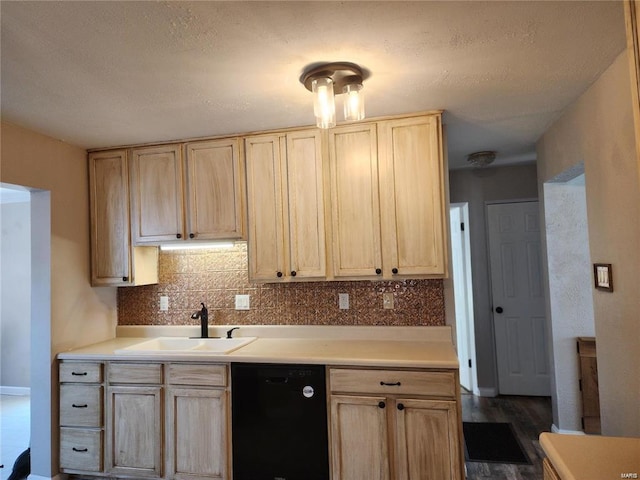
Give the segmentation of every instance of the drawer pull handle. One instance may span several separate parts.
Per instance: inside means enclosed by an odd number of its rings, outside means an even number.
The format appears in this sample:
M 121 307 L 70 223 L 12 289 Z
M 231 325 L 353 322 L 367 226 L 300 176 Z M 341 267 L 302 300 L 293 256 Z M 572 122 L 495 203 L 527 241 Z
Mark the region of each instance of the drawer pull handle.
M 86 408 L 89 406 L 86 404 L 80 405 L 76 404 L 72 404 L 72 407 L 75 408 Z
M 72 372 L 71 375 L 74 376 L 86 376 L 87 374 L 87 372 Z
M 393 383 L 381 381 L 380 384 L 382 386 L 401 386 L 401 382 L 398 381 L 398 382 Z
M 84 448 L 80 449 L 80 448 L 73 447 L 72 450 L 75 452 L 79 452 L 81 453 L 88 452 L 88 448 Z

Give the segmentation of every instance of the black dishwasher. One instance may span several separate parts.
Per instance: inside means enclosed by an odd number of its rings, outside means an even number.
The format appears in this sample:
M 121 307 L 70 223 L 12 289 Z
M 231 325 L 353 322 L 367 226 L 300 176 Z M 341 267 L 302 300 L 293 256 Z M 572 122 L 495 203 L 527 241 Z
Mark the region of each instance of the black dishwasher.
M 325 371 L 324 366 L 313 365 L 231 363 L 232 385 L 232 448 L 234 480 L 329 480 L 329 472 Z

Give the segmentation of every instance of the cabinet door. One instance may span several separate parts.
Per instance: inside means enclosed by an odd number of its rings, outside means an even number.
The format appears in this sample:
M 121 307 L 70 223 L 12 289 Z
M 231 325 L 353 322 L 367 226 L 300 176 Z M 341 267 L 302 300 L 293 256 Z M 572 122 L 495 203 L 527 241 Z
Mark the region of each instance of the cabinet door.
M 167 446 L 171 446 L 171 452 L 168 452 L 168 478 L 189 480 L 202 478 L 227 479 L 228 447 L 227 433 L 229 426 L 227 419 L 227 392 L 222 389 L 170 388 L 168 399 L 169 403 L 167 423 Z
M 385 277 L 400 276 L 445 275 L 447 270 L 446 249 L 443 172 L 440 128 L 440 116 L 433 116 L 386 121 L 379 124 L 380 195 L 385 271 Z
M 141 387 L 135 386 L 118 386 L 109 388 L 108 407 L 109 422 L 107 428 L 107 472 L 117 475 L 121 474 L 137 477 L 160 477 L 162 473 L 162 418 L 162 388 L 158 386 Z
M 286 171 L 286 199 L 288 203 L 288 227 L 290 254 L 290 274 L 295 274 L 296 278 L 322 278 L 326 276 L 326 269 L 323 182 L 323 166 L 320 131 L 314 130 L 287 134 Z
M 243 237 L 242 193 L 241 186 L 241 166 L 238 139 L 226 139 L 206 142 L 188 143 L 186 149 L 187 162 L 188 226 L 187 231 L 189 238 L 202 239 L 239 239 Z
M 356 125 L 332 129 L 329 133 L 329 145 L 331 208 L 333 275 L 339 277 L 377 276 L 382 274 L 382 260 L 380 240 L 380 220 L 378 182 L 378 169 L 376 125 Z
M 128 285 L 131 280 L 131 268 L 129 222 L 129 199 L 127 158 L 125 149 L 113 151 L 89 153 L 90 216 L 91 222 L 91 281 L 93 286 L 116 285 Z
M 135 149 L 132 151 L 131 174 L 131 190 L 133 238 L 134 244 L 155 243 L 180 239 L 184 236 L 183 166 L 180 145 L 168 145 L 166 146 Z
M 281 155 L 286 146 L 282 137 L 274 135 L 246 137 L 245 144 L 247 187 L 249 275 L 251 280 L 262 281 L 271 281 L 284 280 L 287 267 L 284 254 L 288 249 L 284 232 L 284 215 L 282 197 Z
M 332 474 L 333 480 L 390 480 L 390 464 L 387 419 L 388 400 L 383 397 L 351 396 L 332 395 L 330 420 L 331 424 Z
M 395 404 L 396 422 L 396 464 L 398 480 L 462 480 L 459 436 L 456 402 L 409 399 L 397 399 Z

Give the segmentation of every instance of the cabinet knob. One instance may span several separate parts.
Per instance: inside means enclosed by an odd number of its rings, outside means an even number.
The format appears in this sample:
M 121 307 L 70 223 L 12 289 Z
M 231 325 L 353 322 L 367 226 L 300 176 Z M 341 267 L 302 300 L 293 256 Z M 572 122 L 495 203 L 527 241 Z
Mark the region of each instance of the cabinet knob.
M 503 313 L 503 308 L 499 306 L 500 307 L 498 307 L 495 309 L 496 313 L 500 314 Z
M 380 268 L 376 268 L 375 271 L 376 274 L 379 275 L 382 273 L 382 269 Z
M 294 271 L 291 271 L 291 276 L 294 277 L 298 274 L 297 273 L 294 269 Z
M 194 233 L 190 233 L 189 235 L 189 239 L 190 237 L 191 239 L 195 238 L 195 234 Z
M 392 270 L 392 274 L 394 274 L 394 275 L 398 273 L 398 269 L 397 268 L 393 268 Z
M 129 280 L 127 276 L 123 276 L 122 279 L 124 282 L 128 282 L 128 280 Z
M 404 410 L 405 406 L 401 403 L 400 403 L 398 404 L 397 405 L 397 409 L 401 411 Z
M 378 407 L 381 408 L 385 408 L 386 405 L 385 402 L 381 401 L 378 403 Z
M 278 271 L 276 275 L 277 275 L 278 278 L 281 278 L 283 275 L 283 273 L 279 271 Z
M 181 239 L 182 237 L 182 236 L 179 232 L 177 235 L 176 233 L 176 238 Z

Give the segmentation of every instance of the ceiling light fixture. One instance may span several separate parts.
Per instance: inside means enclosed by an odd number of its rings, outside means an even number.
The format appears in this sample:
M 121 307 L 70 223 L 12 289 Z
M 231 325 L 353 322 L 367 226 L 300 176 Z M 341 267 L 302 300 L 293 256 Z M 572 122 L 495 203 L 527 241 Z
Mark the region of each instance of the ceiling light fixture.
M 338 63 L 314 64 L 306 68 L 300 80 L 308 90 L 314 94 L 314 112 L 317 127 L 325 129 L 336 126 L 335 101 L 335 95 L 344 94 L 344 121 L 356 121 L 364 119 L 365 115 L 364 108 L 363 81 L 367 73 L 357 65 L 345 62 Z
M 492 163 L 496 157 L 496 151 L 481 151 L 467 155 L 467 162 L 471 165 L 475 167 L 485 167 Z

